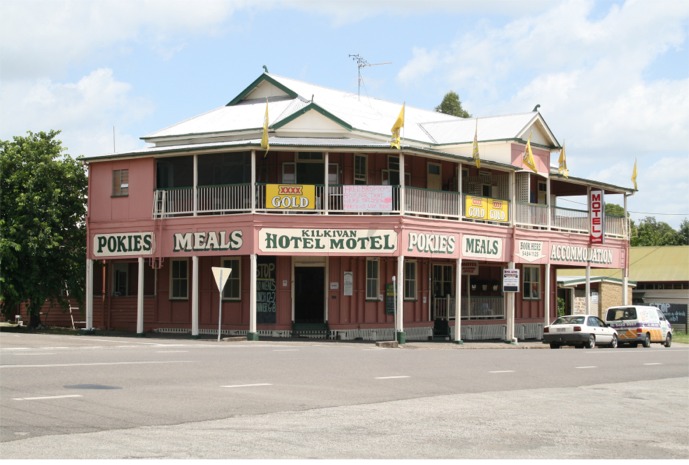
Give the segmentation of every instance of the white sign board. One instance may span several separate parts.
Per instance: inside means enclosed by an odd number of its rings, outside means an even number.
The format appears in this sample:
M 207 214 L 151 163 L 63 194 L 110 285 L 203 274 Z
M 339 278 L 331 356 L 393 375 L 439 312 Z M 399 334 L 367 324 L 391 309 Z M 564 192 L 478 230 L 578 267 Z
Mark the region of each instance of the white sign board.
M 507 268 L 503 270 L 503 292 L 519 292 L 519 287 L 520 273 L 519 269 L 511 269 Z
M 230 276 L 232 269 L 230 268 L 216 267 L 212 267 L 212 270 L 215 282 L 218 288 L 219 292 L 223 293 L 222 292 L 225 285 Z

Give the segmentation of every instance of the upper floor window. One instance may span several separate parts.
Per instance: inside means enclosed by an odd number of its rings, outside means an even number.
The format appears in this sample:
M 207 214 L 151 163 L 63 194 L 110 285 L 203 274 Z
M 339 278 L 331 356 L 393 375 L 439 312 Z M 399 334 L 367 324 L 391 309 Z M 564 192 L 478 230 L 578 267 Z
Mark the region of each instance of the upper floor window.
M 366 155 L 354 155 L 354 185 L 366 185 L 368 180 L 367 169 L 367 159 Z
M 128 169 L 121 169 L 119 170 L 113 170 L 113 182 L 112 195 L 113 197 L 120 196 L 128 196 L 128 189 L 129 185 L 128 180 Z

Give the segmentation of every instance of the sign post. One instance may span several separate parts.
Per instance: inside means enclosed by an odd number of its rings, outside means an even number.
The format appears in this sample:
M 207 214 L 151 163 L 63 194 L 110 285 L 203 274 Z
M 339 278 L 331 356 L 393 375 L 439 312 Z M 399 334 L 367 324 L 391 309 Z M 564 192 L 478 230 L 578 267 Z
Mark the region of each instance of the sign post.
M 232 272 L 231 268 L 216 267 L 212 267 L 212 270 L 215 281 L 219 291 L 219 312 L 218 335 L 218 343 L 221 338 L 222 307 L 222 295 L 223 289 Z
M 520 270 L 518 269 L 505 268 L 503 271 L 503 292 L 519 292 Z

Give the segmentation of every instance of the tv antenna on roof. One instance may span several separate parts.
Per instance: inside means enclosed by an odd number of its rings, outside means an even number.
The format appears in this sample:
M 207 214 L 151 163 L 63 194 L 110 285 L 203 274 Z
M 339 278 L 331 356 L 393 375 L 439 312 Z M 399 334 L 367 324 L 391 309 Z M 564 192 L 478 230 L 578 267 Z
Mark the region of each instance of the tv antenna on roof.
M 367 60 L 362 57 L 358 54 L 350 54 L 349 57 L 353 58 L 357 62 L 358 72 L 358 96 L 360 99 L 360 89 L 362 81 L 361 70 L 362 68 L 367 67 L 391 64 L 391 62 L 374 63 L 372 64 L 367 62 Z

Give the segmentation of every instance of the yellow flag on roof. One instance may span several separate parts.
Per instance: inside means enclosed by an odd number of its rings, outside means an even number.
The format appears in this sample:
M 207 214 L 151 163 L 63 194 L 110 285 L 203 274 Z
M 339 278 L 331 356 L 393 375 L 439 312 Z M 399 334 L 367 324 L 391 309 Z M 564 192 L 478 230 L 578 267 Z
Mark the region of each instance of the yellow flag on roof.
M 531 134 L 530 134 L 524 151 L 522 159 L 524 164 L 530 168 L 534 172 L 538 173 L 535 163 L 530 142 Z
M 564 143 L 561 149 L 558 162 L 559 162 L 558 172 L 566 178 L 568 178 L 568 174 L 569 174 L 567 167 L 565 151 L 565 145 Z
M 269 120 L 268 101 L 266 97 L 266 104 L 264 118 L 263 129 L 261 141 L 261 148 L 267 151 L 265 155 L 264 153 L 264 157 L 266 156 L 269 149 L 268 128 L 269 124 Z
M 394 148 L 401 149 L 401 142 L 400 131 L 404 126 L 405 113 L 405 109 L 406 101 L 403 105 L 397 118 L 391 129 L 392 137 L 390 145 Z
M 477 139 L 477 120 L 476 122 L 476 126 L 474 138 L 473 143 L 473 148 L 472 155 L 477 169 L 480 169 L 480 160 L 478 144 Z
M 634 189 L 637 190 L 638 190 L 637 183 L 637 161 L 635 158 L 634 168 L 633 166 L 633 171 L 631 179 L 634 185 Z

